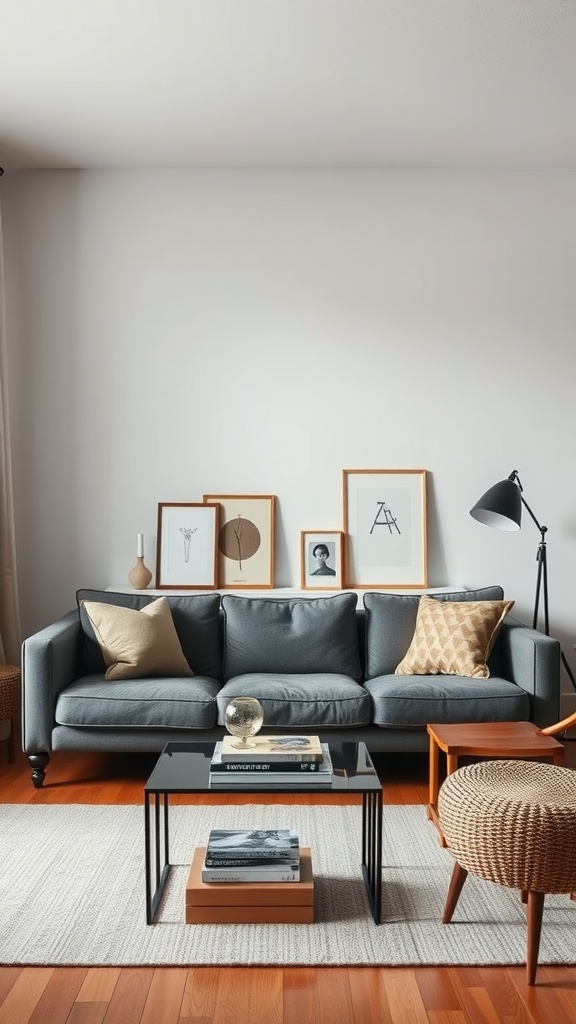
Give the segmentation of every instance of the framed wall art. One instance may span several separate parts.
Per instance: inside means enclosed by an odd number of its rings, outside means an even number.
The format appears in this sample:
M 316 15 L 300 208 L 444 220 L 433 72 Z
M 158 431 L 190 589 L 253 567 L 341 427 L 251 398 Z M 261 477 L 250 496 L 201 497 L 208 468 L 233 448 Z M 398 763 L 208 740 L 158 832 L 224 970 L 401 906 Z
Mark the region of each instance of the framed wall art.
M 343 470 L 343 516 L 346 541 L 344 572 L 344 586 L 354 588 L 427 588 L 426 471 L 420 469 L 398 470 L 370 470 Z
M 217 541 L 219 521 L 219 504 L 193 503 L 158 503 L 156 571 L 156 588 L 161 589 L 208 589 L 217 587 Z
M 246 588 L 261 589 L 272 588 L 274 583 L 275 505 L 275 495 L 215 495 L 204 495 L 204 502 L 218 504 L 220 508 L 220 522 L 217 541 L 218 555 L 218 586 L 223 589 L 241 589 Z
M 343 577 L 343 535 L 341 531 L 321 530 L 323 531 L 301 531 L 301 589 L 327 590 L 341 589 Z

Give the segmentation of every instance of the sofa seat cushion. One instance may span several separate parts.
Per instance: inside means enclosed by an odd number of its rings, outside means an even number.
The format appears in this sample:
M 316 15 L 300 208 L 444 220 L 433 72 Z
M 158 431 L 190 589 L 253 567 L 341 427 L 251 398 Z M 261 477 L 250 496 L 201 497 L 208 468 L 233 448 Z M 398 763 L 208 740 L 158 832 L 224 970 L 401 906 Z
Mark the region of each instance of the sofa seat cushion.
M 226 706 L 235 696 L 255 696 L 262 704 L 264 711 L 264 724 L 267 729 L 271 727 L 286 729 L 310 729 L 322 727 L 351 727 L 368 725 L 370 721 L 370 698 L 363 686 L 346 676 L 337 674 L 313 674 L 307 675 L 254 673 L 239 676 L 230 680 L 222 687 L 217 696 L 218 712 L 218 724 L 223 725 Z
M 101 674 L 80 678 L 60 694 L 56 705 L 55 718 L 58 725 L 112 728 L 140 728 L 207 729 L 215 727 L 217 714 L 216 695 L 222 684 L 210 677 L 178 678 L 168 677 L 118 681 L 112 685 Z
M 311 598 L 282 600 L 224 595 L 222 601 L 224 620 L 224 643 L 223 676 L 225 680 L 252 673 L 307 674 L 340 674 L 360 681 L 362 674 L 360 662 L 356 616 L 357 595 L 346 593 L 327 598 Z
M 373 724 L 383 727 L 424 727 L 429 723 L 478 722 L 528 720 L 530 716 L 530 700 L 528 694 L 515 684 L 501 678 L 477 679 L 455 676 L 399 676 L 394 674 L 376 677 L 363 684 L 370 695 Z

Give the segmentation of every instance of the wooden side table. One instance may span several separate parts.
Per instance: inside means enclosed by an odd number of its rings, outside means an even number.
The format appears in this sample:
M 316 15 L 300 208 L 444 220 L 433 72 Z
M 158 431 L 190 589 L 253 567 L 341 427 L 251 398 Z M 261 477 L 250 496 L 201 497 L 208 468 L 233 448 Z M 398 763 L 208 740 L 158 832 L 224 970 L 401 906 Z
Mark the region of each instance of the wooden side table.
M 440 750 L 446 753 L 448 776 L 458 768 L 458 758 L 464 756 L 493 757 L 507 759 L 518 759 L 539 758 L 560 766 L 564 763 L 564 745 L 552 737 L 544 735 L 532 722 L 489 722 L 482 723 L 428 724 L 427 729 L 429 736 L 429 800 L 427 815 L 434 823 L 439 833 L 441 846 L 446 845 L 438 820 L 437 805 L 439 785 L 439 758 Z
M 21 671 L 19 667 L 0 663 L 0 720 L 10 720 L 10 735 L 4 742 L 8 742 L 8 760 L 12 763 L 15 759 L 15 738 L 16 722 L 20 711 L 21 691 Z

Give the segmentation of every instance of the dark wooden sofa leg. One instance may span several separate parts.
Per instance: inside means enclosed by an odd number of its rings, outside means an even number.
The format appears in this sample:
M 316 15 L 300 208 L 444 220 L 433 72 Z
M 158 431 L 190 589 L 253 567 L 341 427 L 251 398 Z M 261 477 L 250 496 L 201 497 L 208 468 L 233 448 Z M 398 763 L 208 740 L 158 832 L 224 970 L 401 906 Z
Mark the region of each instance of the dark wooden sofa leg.
M 45 770 L 50 760 L 50 756 L 44 752 L 29 755 L 28 760 L 32 770 L 31 776 L 33 784 L 35 788 L 41 788 L 45 778 Z

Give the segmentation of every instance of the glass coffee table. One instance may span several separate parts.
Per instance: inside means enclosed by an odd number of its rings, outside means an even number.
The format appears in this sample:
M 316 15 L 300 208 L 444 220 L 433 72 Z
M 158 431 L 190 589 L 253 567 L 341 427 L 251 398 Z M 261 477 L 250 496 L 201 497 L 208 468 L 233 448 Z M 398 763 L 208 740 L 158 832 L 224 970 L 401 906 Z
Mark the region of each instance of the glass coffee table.
M 327 797 L 348 794 L 362 794 L 361 867 L 367 897 L 374 923 L 381 924 L 382 823 L 382 786 L 365 744 L 333 741 L 328 743 L 333 766 L 333 777 L 330 786 L 298 781 L 298 774 L 290 784 L 268 785 L 254 781 L 242 785 L 234 784 L 228 787 L 220 783 L 216 791 L 209 783 L 209 769 L 215 744 L 211 742 L 171 742 L 166 745 L 144 788 L 146 911 L 146 924 L 153 924 L 170 870 L 169 798 L 171 794 L 226 793 L 320 793 Z

